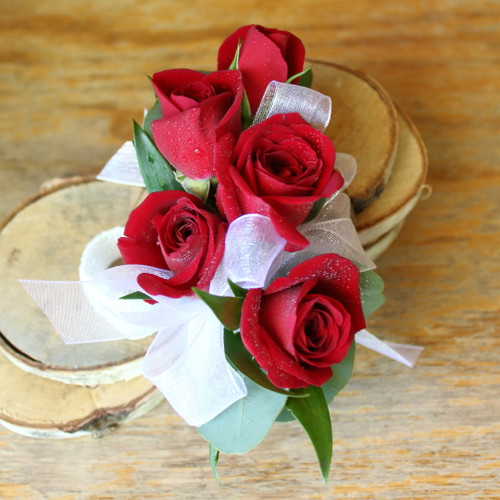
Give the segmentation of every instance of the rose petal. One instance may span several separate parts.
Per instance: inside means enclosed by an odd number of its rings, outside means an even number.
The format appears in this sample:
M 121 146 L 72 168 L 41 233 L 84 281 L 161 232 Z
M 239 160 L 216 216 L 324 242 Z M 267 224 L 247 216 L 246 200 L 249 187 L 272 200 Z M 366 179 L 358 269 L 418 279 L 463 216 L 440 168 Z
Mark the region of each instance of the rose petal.
M 311 385 L 320 385 L 328 380 L 332 375 L 331 369 L 320 369 L 314 374 L 309 373 L 301 367 L 275 343 L 259 323 L 259 312 L 261 297 L 261 289 L 253 289 L 248 292 L 242 307 L 241 332 L 241 338 L 246 348 L 255 358 L 258 364 L 265 370 L 270 381 L 278 387 L 285 388 L 299 388 Z
M 294 267 L 290 272 L 288 277 L 275 280 L 266 291 L 266 293 L 285 288 L 311 278 L 318 278 L 318 283 L 315 287 L 315 292 L 332 297 L 339 301 L 351 315 L 351 333 L 353 334 L 365 328 L 366 324 L 362 309 L 359 287 L 359 270 L 352 262 L 336 254 L 324 254 L 309 259 Z

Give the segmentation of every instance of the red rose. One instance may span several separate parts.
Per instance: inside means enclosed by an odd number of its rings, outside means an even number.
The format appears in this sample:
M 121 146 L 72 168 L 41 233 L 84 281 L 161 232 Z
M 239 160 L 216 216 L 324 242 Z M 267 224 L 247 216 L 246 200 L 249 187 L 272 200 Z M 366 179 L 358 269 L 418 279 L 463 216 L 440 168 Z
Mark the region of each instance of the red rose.
M 193 195 L 180 191 L 173 190 L 150 193 L 147 197 L 136 209 L 132 211 L 125 227 L 125 236 L 119 239 L 118 245 L 125 264 L 140 264 L 170 270 L 174 275 L 168 280 L 149 274 L 139 274 L 138 283 L 150 296 L 163 295 L 175 298 L 193 294 L 191 287 L 207 289 L 212 278 L 223 255 L 226 224 L 216 215 L 205 210 L 201 201 Z
M 334 169 L 335 157 L 334 146 L 328 137 L 310 125 L 296 113 L 274 115 L 262 122 L 243 131 L 235 147 L 235 159 L 224 175 L 224 171 L 218 175 L 219 185 L 216 195 L 219 208 L 230 222 L 245 213 L 257 213 L 268 216 L 279 234 L 288 241 L 287 251 L 302 249 L 308 245 L 308 241 L 296 229 L 307 217 L 314 203 L 321 198 L 330 197 L 343 186 L 344 181 L 342 175 Z
M 269 380 L 279 388 L 297 388 L 322 385 L 332 377 L 331 365 L 339 362 L 345 357 L 354 338 L 354 334 L 366 326 L 362 310 L 359 285 L 359 271 L 350 261 L 335 254 L 324 254 L 305 261 L 293 268 L 288 277 L 276 279 L 265 291 L 258 289 L 249 290 L 243 304 L 241 322 L 241 337 L 245 346 L 268 376 Z
M 205 179 L 214 176 L 214 165 L 221 161 L 227 161 L 241 129 L 241 105 L 243 93 L 242 77 L 240 71 L 218 71 L 207 75 L 203 73 L 187 69 L 174 69 L 154 74 L 152 80 L 162 111 L 162 118 L 152 123 L 153 136 L 157 147 L 167 160 L 184 175 L 193 179 Z
M 228 69 L 232 62 L 239 42 L 242 41 L 238 63 L 238 69 L 242 72 L 245 89 L 249 100 L 252 113 L 255 114 L 267 86 L 273 80 L 284 82 L 293 76 L 303 71 L 303 67 L 305 56 L 305 48 L 300 39 L 288 32 L 255 25 L 248 25 L 239 29 L 228 37 L 219 48 L 218 57 L 218 69 Z

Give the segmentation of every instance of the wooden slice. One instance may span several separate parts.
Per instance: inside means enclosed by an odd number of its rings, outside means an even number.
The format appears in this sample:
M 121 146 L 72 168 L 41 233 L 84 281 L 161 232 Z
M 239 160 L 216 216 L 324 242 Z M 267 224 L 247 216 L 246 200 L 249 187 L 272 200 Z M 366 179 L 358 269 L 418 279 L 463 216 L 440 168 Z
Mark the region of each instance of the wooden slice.
M 27 436 L 49 438 L 62 438 L 75 437 L 87 434 L 102 435 L 120 423 L 141 416 L 156 406 L 163 400 L 163 396 L 144 377 L 138 377 L 131 380 L 90 388 L 85 386 L 62 383 L 28 373 L 13 364 L 0 352 L 0 424 L 13 431 Z
M 357 175 L 346 191 L 351 198 L 354 210 L 358 213 L 371 203 L 383 190 L 392 170 L 398 143 L 398 125 L 397 114 L 393 104 L 386 92 L 374 79 L 359 71 L 341 65 L 316 61 L 308 61 L 312 64 L 314 89 L 331 97 L 333 105 L 332 118 L 326 132 L 332 139 L 337 151 L 350 154 L 356 158 L 358 167 Z
M 143 193 L 143 189 L 86 179 L 64 184 L 49 190 L 30 200 L 12 214 L 0 228 L 0 285 L 2 292 L 0 300 L 0 348 L 9 359 L 30 372 L 70 383 L 92 385 L 126 379 L 137 376 L 140 372 L 140 364 L 151 338 L 132 341 L 126 340 L 91 344 L 65 345 L 46 317 L 19 284 L 18 279 L 63 280 L 79 280 L 78 269 L 81 256 L 86 244 L 101 231 L 125 224 L 129 214 Z
M 402 112 L 398 110 L 399 132 L 399 140 L 396 159 L 391 176 L 384 190 L 379 197 L 355 217 L 355 224 L 357 228 L 361 243 L 365 246 L 373 244 L 385 235 L 401 224 L 409 213 L 415 206 L 421 195 L 428 170 L 428 160 L 425 147 L 418 131 L 409 118 Z

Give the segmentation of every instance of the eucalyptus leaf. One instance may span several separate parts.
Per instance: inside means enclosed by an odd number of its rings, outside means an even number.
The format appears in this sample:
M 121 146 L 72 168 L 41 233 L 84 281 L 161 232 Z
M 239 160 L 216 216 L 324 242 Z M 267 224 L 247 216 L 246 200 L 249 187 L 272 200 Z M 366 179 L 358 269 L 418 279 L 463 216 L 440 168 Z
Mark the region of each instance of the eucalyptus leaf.
M 235 330 L 239 328 L 243 298 L 239 297 L 221 296 L 212 295 L 196 288 L 192 289 L 198 297 L 205 302 L 223 325 L 226 328 L 230 330 Z
M 347 354 L 342 361 L 332 366 L 333 374 L 332 378 L 324 384 L 321 387 L 325 396 L 327 403 L 330 403 L 334 398 L 345 386 L 349 380 L 352 374 L 355 355 L 355 342 L 353 341 Z
M 259 444 L 263 439 L 272 426 L 276 418 L 281 411 L 288 397 L 284 395 L 269 391 L 251 381 L 248 377 L 243 377 L 248 392 L 246 396 L 234 403 L 210 421 L 198 428 L 200 435 L 210 442 L 212 446 L 224 453 L 233 454 L 245 453 Z
M 364 316 L 368 317 L 385 302 L 385 298 L 383 294 L 384 287 L 384 283 L 381 277 L 373 271 L 367 271 L 360 274 L 360 286 L 362 305 Z
M 294 416 L 289 409 L 285 407 L 275 421 L 280 422 L 287 422 L 291 421 L 296 420 Z
M 333 442 L 331 421 L 328 406 L 321 388 L 312 386 L 308 388 L 310 395 L 308 398 L 288 398 L 286 406 L 301 424 L 309 436 L 314 447 L 317 455 L 320 468 L 324 482 L 327 482 L 331 463 Z
M 148 192 L 171 190 L 183 190 L 182 186 L 178 183 L 175 177 L 173 168 L 161 154 L 156 147 L 145 131 L 134 121 L 133 124 L 133 140 L 141 173 Z
M 219 450 L 217 450 L 210 442 L 209 445 L 209 458 L 212 471 L 214 477 L 219 485 L 221 484 L 220 481 L 217 469 L 217 466 L 219 458 Z
M 226 356 L 234 368 L 238 370 L 257 384 L 271 391 L 284 395 L 292 397 L 308 397 L 308 392 L 296 394 L 287 390 L 279 388 L 273 385 L 243 345 L 240 335 L 224 329 L 224 347 Z

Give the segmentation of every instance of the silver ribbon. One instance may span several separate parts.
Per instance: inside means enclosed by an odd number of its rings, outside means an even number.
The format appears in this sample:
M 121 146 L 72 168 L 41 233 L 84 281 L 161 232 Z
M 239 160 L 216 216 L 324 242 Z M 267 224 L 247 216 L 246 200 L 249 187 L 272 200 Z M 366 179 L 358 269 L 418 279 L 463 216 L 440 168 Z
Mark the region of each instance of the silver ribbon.
M 312 89 L 298 85 L 272 81 L 267 87 L 253 121 L 254 125 L 263 121 L 273 115 L 291 113 L 297 113 L 301 115 L 303 119 L 319 130 L 324 131 L 328 125 L 331 117 L 332 109 L 332 102 L 330 97 Z

